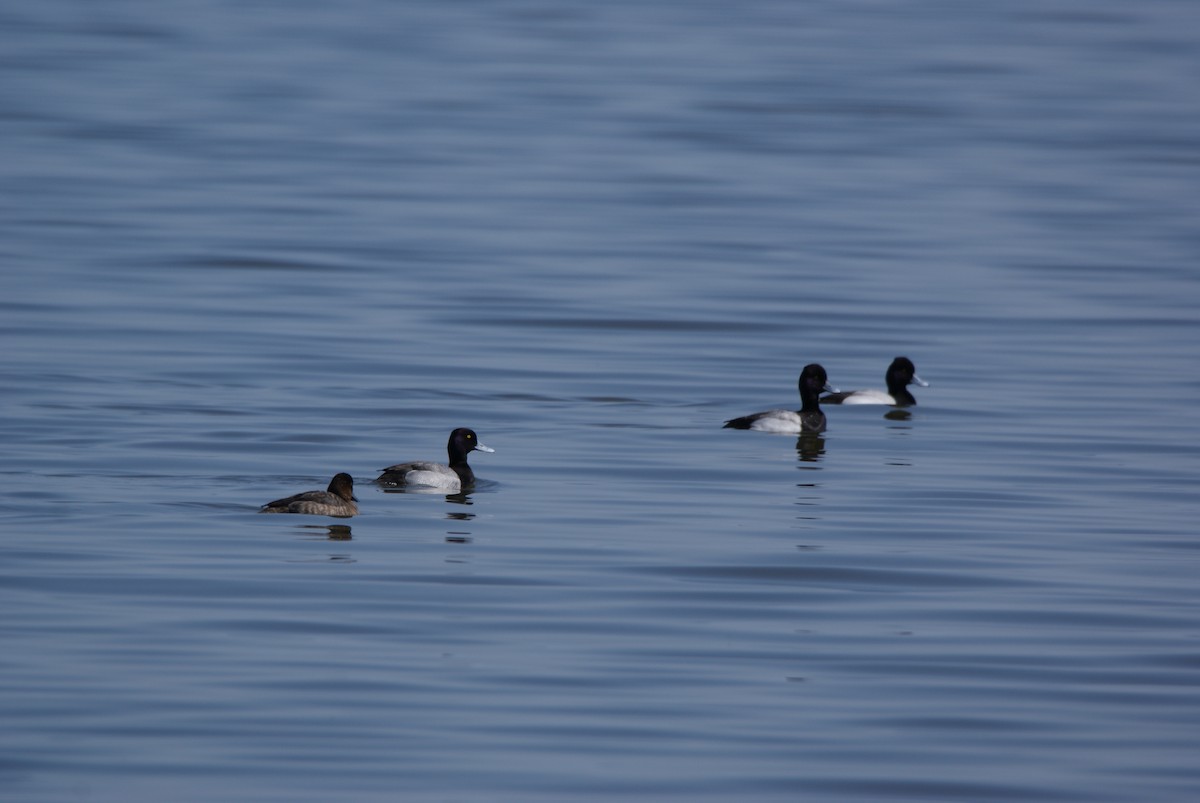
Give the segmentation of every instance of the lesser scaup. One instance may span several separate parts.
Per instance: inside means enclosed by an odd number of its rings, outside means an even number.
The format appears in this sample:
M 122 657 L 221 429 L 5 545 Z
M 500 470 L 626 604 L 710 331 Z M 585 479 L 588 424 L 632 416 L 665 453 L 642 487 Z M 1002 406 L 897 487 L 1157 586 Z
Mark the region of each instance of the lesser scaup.
M 288 513 L 333 516 L 334 517 L 352 517 L 358 513 L 357 501 L 353 494 L 353 479 L 348 473 L 339 473 L 333 477 L 326 491 L 313 490 L 270 502 L 261 507 L 260 513 Z
M 796 434 L 803 432 L 823 432 L 826 428 L 826 417 L 820 409 L 818 401 L 821 392 L 837 392 L 836 388 L 829 385 L 825 369 L 820 364 L 810 364 L 804 367 L 799 377 L 798 384 L 802 405 L 800 411 L 780 410 L 771 410 L 728 420 L 724 424 L 725 428 L 745 429 L 776 433 Z
M 915 397 L 908 391 L 907 386 L 912 383 L 922 387 L 928 387 L 928 383 L 916 375 L 914 363 L 906 357 L 896 357 L 889 366 L 885 375 L 888 392 L 876 390 L 859 390 L 836 393 L 822 397 L 820 401 L 832 404 L 868 404 L 902 406 L 911 406 L 917 403 Z
M 381 484 L 395 486 L 416 486 L 456 490 L 472 485 L 476 479 L 467 461 L 468 453 L 475 450 L 491 453 L 495 451 L 480 442 L 475 432 L 468 428 L 457 428 L 450 433 L 447 447 L 449 465 L 434 462 L 416 461 L 394 465 L 384 469 L 376 481 Z

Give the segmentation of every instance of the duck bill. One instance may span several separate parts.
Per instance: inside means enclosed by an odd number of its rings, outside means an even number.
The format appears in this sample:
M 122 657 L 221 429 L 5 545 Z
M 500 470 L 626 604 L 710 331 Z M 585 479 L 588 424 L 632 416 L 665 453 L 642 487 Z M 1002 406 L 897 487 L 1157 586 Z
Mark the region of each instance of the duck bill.
M 827 393 L 840 393 L 841 391 L 837 388 L 833 386 L 827 381 L 822 389 L 822 392 Z
M 916 384 L 921 387 L 928 387 L 929 383 L 915 374 L 913 376 L 912 382 Z
M 477 442 L 475 446 L 475 450 L 476 450 L 488 453 L 493 453 L 496 451 L 492 448 L 487 446 L 481 442 Z

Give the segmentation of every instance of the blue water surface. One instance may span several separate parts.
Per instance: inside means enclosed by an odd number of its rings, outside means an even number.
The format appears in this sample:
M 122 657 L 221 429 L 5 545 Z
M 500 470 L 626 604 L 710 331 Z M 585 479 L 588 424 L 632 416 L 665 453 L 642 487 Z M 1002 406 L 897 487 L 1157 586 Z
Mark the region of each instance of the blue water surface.
M 1200 795 L 1200 541 L 1197 536 L 1200 207 L 1200 7 L 1182 0 L 984 3 L 354 2 L 337 4 L 113 1 L 5 5 L 0 176 L 0 530 L 1 535 L 0 796 L 9 801 L 426 800 L 1195 801 Z M 903 353 L 929 382 L 912 409 L 827 406 L 828 432 L 803 438 L 721 429 L 728 417 L 796 406 L 800 367 L 819 361 L 840 388 L 882 387 L 886 364 Z M 470 425 L 496 453 L 471 455 L 480 483 L 463 494 L 406 493 L 371 484 L 381 467 L 409 459 L 443 459 L 449 430 Z M 340 470 L 354 474 L 362 514 L 350 520 L 256 514 L 263 502 L 326 484 Z

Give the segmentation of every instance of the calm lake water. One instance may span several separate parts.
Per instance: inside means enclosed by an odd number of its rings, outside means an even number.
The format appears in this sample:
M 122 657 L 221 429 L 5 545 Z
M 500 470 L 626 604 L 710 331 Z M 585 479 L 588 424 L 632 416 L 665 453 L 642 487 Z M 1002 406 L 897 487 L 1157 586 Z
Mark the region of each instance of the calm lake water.
M 982 3 L 263 2 L 8 3 L 3 9 L 0 420 L 0 606 L 0 796 L 8 801 L 1153 800 L 1200 800 L 1200 538 L 1197 533 L 1200 375 L 1200 5 L 1182 0 Z M 903 353 L 929 382 L 915 408 L 830 407 L 823 438 L 722 430 L 724 419 L 774 407 L 794 407 L 801 366 L 820 361 L 839 388 L 881 387 L 887 362 Z M 371 483 L 379 468 L 410 458 L 440 458 L 451 428 L 471 425 L 496 453 L 472 455 L 480 484 L 464 495 L 389 492 Z M 362 514 L 352 520 L 256 515 L 261 503 L 325 484 L 339 470 L 355 475 Z

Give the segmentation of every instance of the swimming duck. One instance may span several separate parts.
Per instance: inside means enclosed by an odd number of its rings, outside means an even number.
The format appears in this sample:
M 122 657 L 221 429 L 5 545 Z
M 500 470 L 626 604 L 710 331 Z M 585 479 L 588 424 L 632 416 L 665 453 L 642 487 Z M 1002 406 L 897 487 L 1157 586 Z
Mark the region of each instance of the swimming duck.
M 829 384 L 825 370 L 820 364 L 805 365 L 799 377 L 798 386 L 802 404 L 800 411 L 780 410 L 771 410 L 728 420 L 724 424 L 725 428 L 745 429 L 776 433 L 823 432 L 826 428 L 826 417 L 819 407 L 818 401 L 821 392 L 838 392 Z
M 916 375 L 914 363 L 906 357 L 896 357 L 889 366 L 885 375 L 887 392 L 871 389 L 840 392 L 822 397 L 820 401 L 832 404 L 877 404 L 897 406 L 911 406 L 917 403 L 915 397 L 908 391 L 907 386 L 912 383 L 922 387 L 928 387 L 928 383 Z
M 395 486 L 416 486 L 456 490 L 472 485 L 476 478 L 467 461 L 468 453 L 475 450 L 491 453 L 496 451 L 480 442 L 475 432 L 468 428 L 457 428 L 450 433 L 447 445 L 449 465 L 425 461 L 415 461 L 398 464 L 385 468 L 377 479 L 380 484 Z
M 326 491 L 313 490 L 270 502 L 261 507 L 260 513 L 288 513 L 318 515 L 338 517 L 352 517 L 358 513 L 357 499 L 353 495 L 353 477 L 346 473 L 339 473 L 333 477 Z

